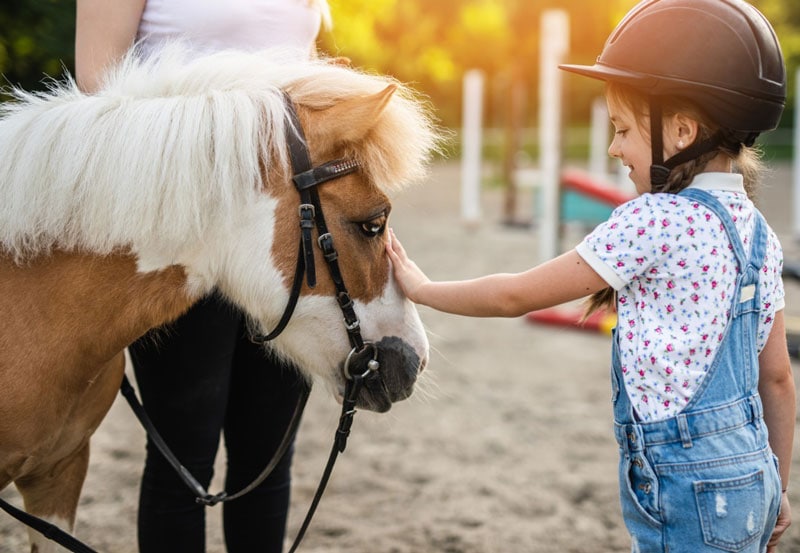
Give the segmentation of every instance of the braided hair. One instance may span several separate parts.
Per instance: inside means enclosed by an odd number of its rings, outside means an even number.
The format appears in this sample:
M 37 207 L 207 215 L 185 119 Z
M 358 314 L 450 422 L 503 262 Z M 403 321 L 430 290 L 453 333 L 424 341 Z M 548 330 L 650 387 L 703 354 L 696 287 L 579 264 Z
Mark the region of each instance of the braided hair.
M 652 193 L 663 193 L 676 194 L 689 186 L 697 175 L 703 172 L 710 161 L 723 154 L 734 162 L 735 170 L 743 174 L 745 190 L 750 198 L 754 198 L 763 170 L 760 151 L 756 146 L 745 146 L 734 132 L 719 127 L 696 105 L 680 97 L 661 97 L 664 118 L 680 113 L 698 122 L 698 136 L 696 140 L 706 140 L 719 132 L 722 138 L 718 147 L 678 166 L 672 170 L 665 184 L 652 189 Z M 648 118 L 649 99 L 646 95 L 631 87 L 609 80 L 606 84 L 606 97 L 630 109 L 635 116 L 644 133 L 649 134 Z M 616 305 L 616 291 L 609 287 L 595 293 L 588 299 L 584 315 L 584 319 L 594 312 L 601 309 L 613 310 Z

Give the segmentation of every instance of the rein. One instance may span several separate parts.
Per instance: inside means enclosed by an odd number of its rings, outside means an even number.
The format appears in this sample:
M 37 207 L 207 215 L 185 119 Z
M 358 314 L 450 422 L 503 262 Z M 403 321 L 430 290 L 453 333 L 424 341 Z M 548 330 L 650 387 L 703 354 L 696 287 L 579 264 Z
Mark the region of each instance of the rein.
M 341 159 L 328 162 L 316 167 L 312 166 L 304 133 L 292 100 L 284 91 L 284 98 L 289 126 L 286 133 L 293 173 L 292 180 L 300 195 L 301 202 L 298 210 L 301 231 L 297 263 L 288 302 L 276 327 L 267 334 L 250 333 L 254 342 L 263 344 L 277 337 L 288 325 L 298 301 L 304 277 L 310 289 L 317 286 L 312 231 L 317 228 L 317 244 L 321 251 L 336 290 L 336 300 L 342 312 L 351 349 L 345 360 L 343 370 L 346 381 L 341 413 L 332 448 L 322 476 L 305 518 L 289 551 L 294 553 L 303 539 L 326 487 L 339 453 L 344 452 L 356 410 L 358 397 L 365 381 L 379 370 L 378 349 L 374 343 L 364 341 L 361 335 L 360 323 L 342 276 L 332 235 L 327 228 L 317 187 L 321 184 L 358 171 L 357 161 L 350 159 Z M 253 490 L 266 479 L 287 451 L 299 426 L 301 417 L 311 391 L 310 385 L 306 385 L 302 391 L 282 441 L 268 464 L 255 480 L 236 493 L 229 494 L 225 491 L 211 495 L 180 462 L 156 430 L 138 399 L 128 377 L 123 375 L 120 391 L 152 441 L 196 497 L 198 503 L 209 506 L 235 499 Z M 97 553 L 96 551 L 51 523 L 14 507 L 0 498 L 0 508 L 15 518 L 73 553 Z M 352 368 L 362 357 L 365 362 L 363 370 Z

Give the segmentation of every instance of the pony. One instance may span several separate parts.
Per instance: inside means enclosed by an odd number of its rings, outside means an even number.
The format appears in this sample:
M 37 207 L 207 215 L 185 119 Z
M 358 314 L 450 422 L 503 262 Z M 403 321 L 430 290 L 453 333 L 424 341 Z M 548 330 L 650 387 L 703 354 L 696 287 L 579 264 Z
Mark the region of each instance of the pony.
M 428 362 L 429 343 L 416 310 L 395 285 L 385 249 L 391 194 L 423 178 L 440 137 L 425 100 L 396 80 L 321 60 L 284 63 L 279 52 L 221 52 L 194 58 L 178 43 L 145 60 L 133 51 L 107 73 L 101 92 L 84 95 L 69 75 L 38 94 L 14 89 L 15 99 L 0 108 L 0 490 L 13 482 L 22 496 L 25 510 L 71 532 L 88 463 L 90 438 L 112 404 L 124 374 L 124 348 L 147 331 L 173 320 L 215 288 L 247 313 L 254 326 L 266 332 L 277 324 L 288 301 L 298 252 L 298 190 L 293 186 L 287 136 L 297 132 L 287 115 L 286 95 L 294 106 L 314 166 L 340 157 L 358 165 L 355 171 L 317 187 L 331 236 L 335 238 L 341 267 L 364 338 L 373 344 L 380 362 L 379 378 L 365 386 L 357 406 L 380 412 L 411 394 L 415 381 Z M 269 346 L 311 378 L 319 377 L 338 395 L 344 390 L 343 362 L 350 350 L 332 279 L 322 270 L 314 289 L 304 284 L 288 326 Z M 42 553 L 59 550 L 55 544 L 31 530 L 31 551 Z M 317 267 L 325 267 L 319 251 L 315 252 Z

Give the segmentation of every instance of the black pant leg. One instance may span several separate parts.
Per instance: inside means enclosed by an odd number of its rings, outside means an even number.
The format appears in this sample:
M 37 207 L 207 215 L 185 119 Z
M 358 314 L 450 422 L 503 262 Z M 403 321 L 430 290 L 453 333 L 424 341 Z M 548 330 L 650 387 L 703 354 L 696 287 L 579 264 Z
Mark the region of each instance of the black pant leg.
M 130 351 L 144 407 L 169 446 L 200 483 L 208 487 L 213 474 L 213 467 L 226 411 L 234 346 L 239 330 L 241 315 L 216 295 L 212 295 L 199 302 L 173 324 L 150 333 L 131 346 Z M 205 508 L 195 502 L 194 496 L 152 443 L 148 440 L 146 461 L 141 485 L 138 521 L 138 536 L 141 553 L 205 553 Z
M 237 344 L 225 430 L 225 440 L 228 456 L 227 491 L 236 492 L 249 483 L 262 471 L 279 446 L 305 384 L 295 368 L 278 360 L 261 346 L 253 345 L 243 331 Z M 228 553 L 247 553 L 256 551 L 264 553 L 280 553 L 282 550 L 290 498 L 292 447 L 267 479 L 255 491 L 224 505 L 224 526 Z

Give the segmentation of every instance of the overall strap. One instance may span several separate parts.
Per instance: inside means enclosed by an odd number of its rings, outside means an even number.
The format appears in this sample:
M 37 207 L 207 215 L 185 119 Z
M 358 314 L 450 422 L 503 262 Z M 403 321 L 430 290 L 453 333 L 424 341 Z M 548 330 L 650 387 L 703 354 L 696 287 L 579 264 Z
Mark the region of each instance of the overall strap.
M 710 368 L 686 409 L 697 409 L 704 405 L 718 405 L 734 398 L 724 391 L 734 387 L 739 397 L 757 395 L 758 377 L 758 355 L 756 337 L 762 305 L 760 286 L 760 275 L 765 259 L 768 238 L 766 224 L 762 215 L 754 209 L 754 227 L 749 241 L 750 250 L 749 255 L 745 255 L 743 243 L 728 210 L 711 193 L 697 189 L 686 189 L 680 195 L 701 203 L 717 215 L 725 228 L 737 260 L 738 271 L 731 299 L 730 318 L 726 327 L 726 336 Z M 755 409 L 753 413 L 754 420 L 759 418 Z
M 733 250 L 740 272 L 744 273 L 748 260 L 741 239 L 730 214 L 726 208 L 710 193 L 704 190 L 692 188 L 683 189 L 678 195 L 699 202 L 709 209 L 720 219 L 733 247 Z
M 764 264 L 767 246 L 767 228 L 763 216 L 758 210 L 754 209 L 755 220 L 753 233 L 750 242 L 750 252 L 747 256 L 740 236 L 731 215 L 718 199 L 708 192 L 698 189 L 689 188 L 679 192 L 680 196 L 699 202 L 716 214 L 722 223 L 732 245 L 739 270 L 739 277 L 737 281 L 737 292 L 740 296 L 734 303 L 734 311 L 738 314 L 746 310 L 757 310 L 759 306 L 756 292 L 758 287 L 759 273 Z M 751 299 L 756 301 L 747 301 Z

